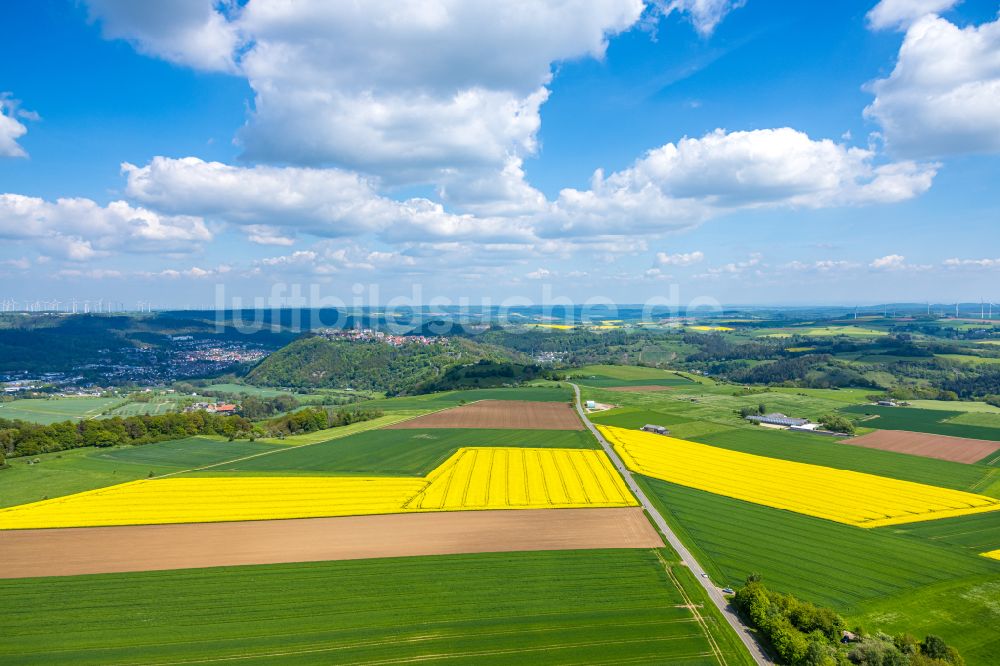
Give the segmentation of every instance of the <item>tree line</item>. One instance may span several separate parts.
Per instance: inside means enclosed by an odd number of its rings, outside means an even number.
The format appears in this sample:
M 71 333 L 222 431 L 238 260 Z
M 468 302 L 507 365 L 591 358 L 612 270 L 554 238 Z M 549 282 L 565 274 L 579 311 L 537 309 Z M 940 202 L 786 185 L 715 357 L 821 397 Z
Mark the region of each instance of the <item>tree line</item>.
M 83 447 L 106 447 L 140 445 L 201 435 L 223 436 L 231 439 L 254 439 L 258 437 L 278 437 L 342 426 L 379 417 L 383 412 L 375 409 L 329 409 L 321 407 L 312 407 L 254 424 L 243 416 L 220 415 L 201 411 L 85 420 L 77 422 L 67 421 L 46 425 L 17 420 L 0 419 L 0 468 L 4 463 L 4 457 L 29 456 Z
M 768 589 L 757 574 L 751 574 L 744 585 L 735 592 L 734 602 L 741 615 L 756 627 L 780 662 L 792 666 L 844 666 L 851 664 L 862 666 L 963 666 L 964 661 L 956 649 L 937 636 L 928 634 L 921 642 L 907 633 L 891 636 L 881 633 L 868 634 L 861 626 L 848 631 L 844 619 L 832 610 Z
M 186 413 L 176 413 L 75 421 L 66 421 L 45 425 L 18 420 L 0 419 L 0 447 L 10 457 L 39 454 L 89 446 L 102 447 L 144 444 L 199 435 L 216 435 L 234 438 L 251 437 L 255 426 L 248 420 L 239 416 L 226 416 L 197 411 Z

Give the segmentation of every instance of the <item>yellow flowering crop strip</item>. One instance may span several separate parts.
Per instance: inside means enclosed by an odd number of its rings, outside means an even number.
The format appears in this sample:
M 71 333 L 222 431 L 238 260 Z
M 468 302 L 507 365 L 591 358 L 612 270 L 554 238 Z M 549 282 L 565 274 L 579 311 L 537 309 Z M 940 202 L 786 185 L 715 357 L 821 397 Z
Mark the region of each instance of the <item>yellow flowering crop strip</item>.
M 463 510 L 537 508 L 541 507 L 572 508 L 633 506 L 637 503 L 602 451 L 535 448 L 470 447 L 461 449 L 428 476 L 429 484 L 406 505 L 407 510 Z
M 1000 510 L 1000 500 L 976 494 L 863 473 L 760 456 L 640 431 L 608 426 L 598 426 L 629 468 L 647 476 L 733 498 L 843 523 L 869 528 Z
M 462 448 L 425 478 L 296 476 L 292 477 L 177 477 L 136 481 L 0 510 L 0 529 L 18 529 L 257 520 L 460 510 L 635 506 L 636 502 L 603 452 L 590 450 L 495 448 Z
M 993 559 L 1000 560 L 1000 549 L 989 551 L 990 552 L 981 553 L 982 556 Z

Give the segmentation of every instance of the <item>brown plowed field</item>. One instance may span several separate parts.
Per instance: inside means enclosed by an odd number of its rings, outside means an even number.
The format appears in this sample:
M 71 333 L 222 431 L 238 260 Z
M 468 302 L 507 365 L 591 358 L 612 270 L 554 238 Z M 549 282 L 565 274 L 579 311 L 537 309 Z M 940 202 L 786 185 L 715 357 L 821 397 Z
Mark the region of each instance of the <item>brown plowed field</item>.
M 963 463 L 975 463 L 1000 449 L 1000 443 L 991 441 L 905 431 L 880 430 L 872 433 L 844 441 L 846 444 L 897 452 Z
M 663 543 L 639 507 L 629 508 L 558 509 L 502 511 L 470 511 L 241 522 L 0 531 L 0 550 L 3 554 L 0 578 L 16 578 L 225 566 L 446 554 L 604 548 L 640 548 L 661 547 Z
M 658 385 L 626 385 L 628 386 L 606 387 L 604 390 L 622 392 L 639 392 L 662 391 L 672 390 L 675 387 Z
M 484 400 L 466 405 L 444 410 L 391 425 L 384 429 L 461 428 L 506 429 L 584 430 L 584 426 L 574 410 L 568 403 L 501 400 Z

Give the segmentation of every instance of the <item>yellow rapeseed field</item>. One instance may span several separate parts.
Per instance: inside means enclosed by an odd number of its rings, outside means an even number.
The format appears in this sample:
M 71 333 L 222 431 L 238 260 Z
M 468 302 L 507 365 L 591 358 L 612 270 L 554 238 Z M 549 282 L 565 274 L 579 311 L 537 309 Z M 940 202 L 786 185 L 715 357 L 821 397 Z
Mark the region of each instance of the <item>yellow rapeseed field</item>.
M 1000 560 L 1000 549 L 995 550 L 983 553 L 981 555 L 988 558 Z
M 0 529 L 17 529 L 254 520 L 481 509 L 559 508 L 633 506 L 637 504 L 603 452 L 589 450 L 494 448 L 463 448 L 425 478 L 296 476 L 292 477 L 178 477 L 142 480 L 0 510 Z
M 613 445 L 629 468 L 650 477 L 746 501 L 862 527 L 876 527 L 1000 510 L 1000 500 L 970 493 L 868 474 L 754 455 L 664 436 L 616 427 L 599 426 L 600 430 Z
M 594 450 L 477 447 L 461 449 L 428 476 L 429 484 L 406 505 L 407 510 L 462 510 L 555 507 L 562 508 L 615 507 L 635 505 L 635 500 L 603 452 Z

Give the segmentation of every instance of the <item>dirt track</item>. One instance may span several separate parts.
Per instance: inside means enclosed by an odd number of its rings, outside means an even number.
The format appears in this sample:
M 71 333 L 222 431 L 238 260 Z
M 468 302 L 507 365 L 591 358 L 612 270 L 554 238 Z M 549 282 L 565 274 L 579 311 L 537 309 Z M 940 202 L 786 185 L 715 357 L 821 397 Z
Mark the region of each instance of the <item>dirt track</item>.
M 502 400 L 485 400 L 437 412 L 388 426 L 386 429 L 448 428 L 583 430 L 584 426 L 572 408 L 567 403 Z
M 640 508 L 614 508 L 472 511 L 244 522 L 0 531 L 0 579 L 225 566 L 444 554 L 602 548 L 641 548 L 662 546 L 662 542 Z
M 975 463 L 1000 449 L 1000 442 L 905 431 L 880 430 L 872 433 L 843 441 L 848 444 L 963 463 Z
M 670 386 L 654 385 L 629 385 L 625 386 L 608 387 L 604 390 L 620 392 L 641 392 L 662 391 L 673 390 L 674 387 Z

